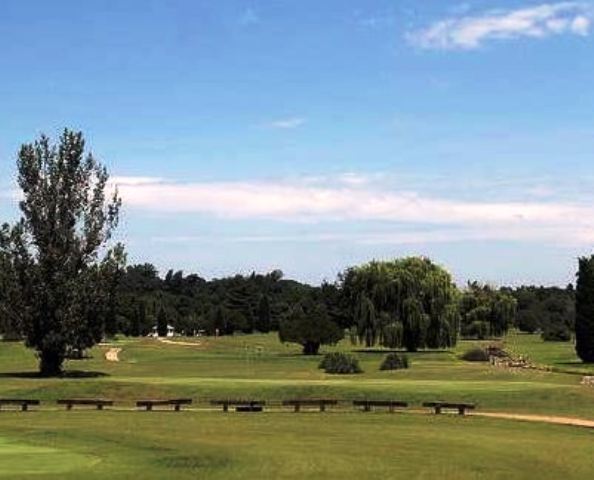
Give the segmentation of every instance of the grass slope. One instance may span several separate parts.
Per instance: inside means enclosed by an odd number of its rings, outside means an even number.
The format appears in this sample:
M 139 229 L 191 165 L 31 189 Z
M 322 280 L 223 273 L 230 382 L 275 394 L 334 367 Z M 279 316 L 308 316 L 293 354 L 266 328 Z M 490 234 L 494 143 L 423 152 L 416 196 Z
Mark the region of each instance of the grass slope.
M 269 412 L 259 415 L 224 414 L 212 411 L 185 412 L 81 411 L 65 412 L 48 403 L 54 411 L 0 412 L 0 478 L 80 478 L 83 471 L 85 478 L 227 478 L 441 478 L 587 478 L 593 468 L 594 434 L 591 430 L 481 418 L 436 417 L 412 414 L 359 413 L 348 410 L 323 414 Z M 474 345 L 464 341 L 453 351 L 412 353 L 410 370 L 383 372 L 378 368 L 386 352 L 355 352 L 365 372 L 360 375 L 328 376 L 316 367 L 320 359 L 301 356 L 298 347 L 280 344 L 274 334 L 203 340 L 200 345 L 170 345 L 147 339 L 118 341 L 114 344 L 123 349 L 118 364 L 104 359 L 108 346 L 95 347 L 89 359 L 68 362 L 68 370 L 82 373 L 59 379 L 35 378 L 35 356 L 19 344 L 0 344 L 0 397 L 17 396 L 38 398 L 49 402 L 66 396 L 109 397 L 132 409 L 135 398 L 189 396 L 201 402 L 218 397 L 250 397 L 277 400 L 294 396 L 329 396 L 345 399 L 370 397 L 403 399 L 415 404 L 437 399 L 477 401 L 481 410 L 577 416 L 594 419 L 594 389 L 579 385 L 580 375 L 499 368 L 459 360 L 459 354 Z M 540 352 L 542 362 L 575 362 L 567 350 L 552 353 L 534 336 L 511 335 L 506 343 L 531 355 Z M 354 350 L 345 342 L 328 350 Z M 553 349 L 568 349 L 554 344 Z

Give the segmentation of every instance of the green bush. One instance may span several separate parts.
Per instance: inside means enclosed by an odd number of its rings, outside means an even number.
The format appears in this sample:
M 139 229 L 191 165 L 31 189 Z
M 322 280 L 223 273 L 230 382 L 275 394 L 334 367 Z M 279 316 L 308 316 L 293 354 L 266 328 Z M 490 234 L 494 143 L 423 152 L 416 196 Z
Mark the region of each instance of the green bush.
M 324 370 L 326 373 L 335 374 L 351 374 L 362 373 L 362 370 L 359 365 L 358 359 L 351 355 L 338 352 L 326 354 L 320 363 L 319 368 Z
M 409 362 L 408 357 L 404 354 L 400 355 L 396 353 L 389 353 L 385 358 L 380 367 L 380 370 L 390 370 L 409 369 Z
M 571 339 L 571 334 L 570 330 L 566 327 L 562 325 L 553 325 L 545 328 L 542 334 L 542 339 L 546 342 L 569 342 Z
M 471 362 L 485 362 L 489 361 L 489 356 L 487 352 L 481 348 L 477 347 L 469 350 L 464 353 L 461 357 L 463 360 Z

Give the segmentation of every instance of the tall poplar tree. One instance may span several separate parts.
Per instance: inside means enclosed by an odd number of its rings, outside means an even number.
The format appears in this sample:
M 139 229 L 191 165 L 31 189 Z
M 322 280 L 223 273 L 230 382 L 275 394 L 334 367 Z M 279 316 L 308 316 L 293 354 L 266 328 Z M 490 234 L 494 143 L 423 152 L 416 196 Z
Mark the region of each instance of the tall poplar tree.
M 22 192 L 20 204 L 21 218 L 15 225 L 3 227 L 0 237 L 0 256 L 9 267 L 0 274 L 8 278 L 7 283 L 17 290 L 10 295 L 18 301 L 14 304 L 0 297 L 2 311 L 19 320 L 19 325 L 28 347 L 35 349 L 38 355 L 40 373 L 47 376 L 61 374 L 64 358 L 74 351 L 89 348 L 102 338 L 114 291 L 113 282 L 125 260 L 123 246 L 118 244 L 110 247 L 110 239 L 117 224 L 121 202 L 116 192 L 108 194 L 108 172 L 90 153 L 85 153 L 85 143 L 82 133 L 65 130 L 55 145 L 43 134 L 36 142 L 22 145 L 17 158 L 18 184 Z

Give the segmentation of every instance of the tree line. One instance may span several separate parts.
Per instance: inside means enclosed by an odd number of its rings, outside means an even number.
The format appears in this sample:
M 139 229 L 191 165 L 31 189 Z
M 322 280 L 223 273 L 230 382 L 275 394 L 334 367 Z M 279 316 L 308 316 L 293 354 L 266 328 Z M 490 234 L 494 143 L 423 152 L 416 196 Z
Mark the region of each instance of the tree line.
M 427 258 L 417 257 L 371 262 L 345 269 L 334 282 L 313 286 L 284 278 L 281 271 L 208 280 L 196 275 L 170 270 L 162 278 L 153 264 L 126 265 L 125 247 L 110 240 L 117 225 L 121 203 L 117 191 L 108 188 L 108 172 L 94 156 L 86 152 L 82 133 L 65 130 L 55 145 L 45 136 L 20 148 L 17 161 L 18 183 L 22 192 L 20 220 L 0 227 L 0 332 L 5 340 L 22 340 L 38 354 L 41 374 L 58 375 L 66 358 L 79 356 L 107 335 L 145 336 L 155 329 L 162 336 L 170 324 L 185 334 L 231 335 L 236 333 L 277 332 L 281 341 L 301 344 L 305 354 L 317 354 L 321 345 L 332 344 L 348 336 L 353 343 L 369 348 L 378 346 L 411 351 L 454 347 L 459 337 L 483 339 L 504 335 L 512 325 L 527 331 L 541 330 L 555 340 L 575 332 L 579 357 L 590 360 L 594 342 L 594 259 L 581 259 L 576 291 L 532 287 L 496 288 L 474 282 L 458 289 L 449 272 Z

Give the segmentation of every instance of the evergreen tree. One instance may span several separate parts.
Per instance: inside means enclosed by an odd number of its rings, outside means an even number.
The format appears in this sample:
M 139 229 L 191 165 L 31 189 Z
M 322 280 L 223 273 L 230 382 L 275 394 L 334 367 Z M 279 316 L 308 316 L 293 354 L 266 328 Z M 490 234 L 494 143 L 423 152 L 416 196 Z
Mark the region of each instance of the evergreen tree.
M 141 336 L 146 328 L 147 319 L 146 318 L 146 306 L 144 301 L 140 300 L 137 304 L 135 310 L 130 333 L 132 336 L 137 337 Z
M 594 255 L 588 258 L 584 257 L 579 259 L 579 268 L 577 276 L 576 295 L 576 315 L 575 322 L 576 344 L 576 352 L 580 359 L 584 362 L 590 363 L 594 362 Z
M 255 326 L 256 330 L 262 333 L 266 333 L 270 331 L 271 323 L 271 314 L 270 301 L 268 295 L 265 294 L 261 296 L 260 301 L 258 305 L 258 309 L 257 322 Z
M 168 328 L 167 315 L 163 307 L 160 307 L 158 311 L 157 318 L 157 335 L 160 337 L 166 337 L 168 332 Z
M 256 317 L 255 312 L 258 301 L 256 292 L 254 291 L 253 284 L 239 277 L 237 278 L 238 284 L 235 288 L 231 288 L 227 293 L 225 305 L 228 310 L 240 313 L 245 320 L 244 326 L 241 330 L 245 333 L 252 333 L 256 322 Z
M 301 304 L 295 305 L 287 317 L 280 322 L 279 337 L 282 342 L 299 343 L 303 348 L 303 354 L 308 355 L 314 355 L 318 354 L 320 346 L 324 344 L 334 344 L 343 338 L 344 333 L 330 318 L 324 305 L 307 300 Z

